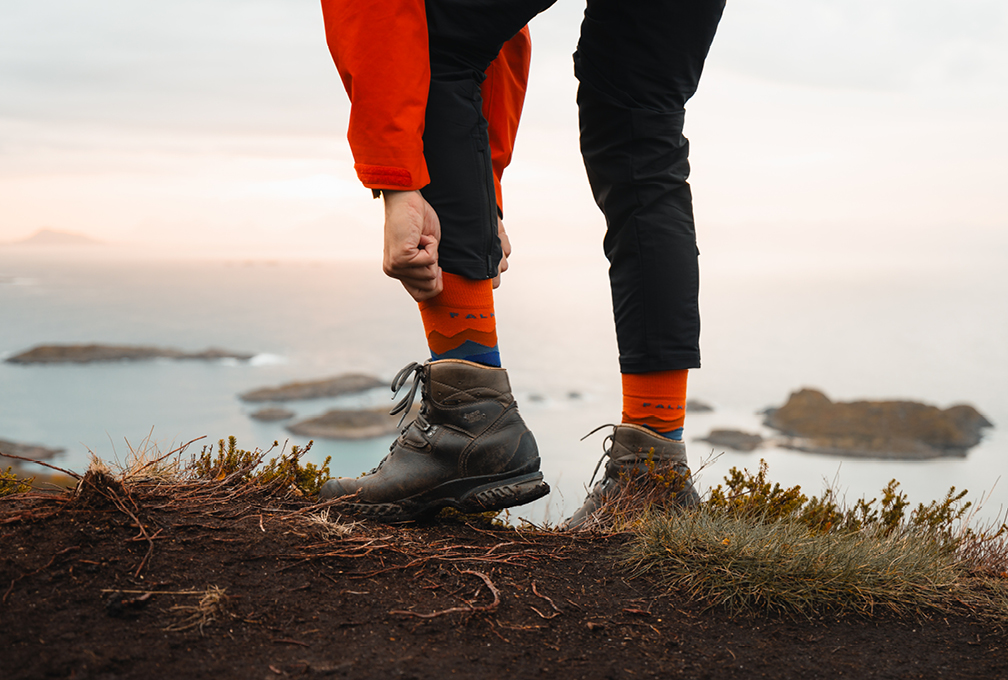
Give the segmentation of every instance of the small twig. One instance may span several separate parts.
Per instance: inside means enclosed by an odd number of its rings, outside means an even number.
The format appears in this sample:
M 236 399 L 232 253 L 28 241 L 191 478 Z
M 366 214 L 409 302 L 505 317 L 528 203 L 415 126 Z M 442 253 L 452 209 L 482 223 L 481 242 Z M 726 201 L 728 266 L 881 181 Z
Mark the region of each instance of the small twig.
M 502 622 L 498 619 L 496 623 L 501 628 L 511 630 L 522 630 L 520 631 L 537 630 L 546 628 L 546 626 L 538 625 L 526 625 L 510 624 L 506 624 Z
M 11 494 L 6 496 L 0 497 L 0 502 L 11 501 L 38 500 L 44 500 L 48 502 L 61 502 L 65 503 L 71 500 L 66 497 L 46 492 L 23 492 L 25 493 Z M 24 515 L 14 517 L 17 519 Z M 6 519 L 4 523 L 10 523 Z
M 504 638 L 494 625 L 493 621 L 488 618 L 486 620 L 491 629 L 492 632 L 505 643 L 510 644 L 510 641 L 506 638 Z
M 282 644 L 297 645 L 305 647 L 310 647 L 310 645 L 306 643 L 297 640 L 291 639 L 275 639 L 271 641 L 274 644 Z
M 125 594 L 154 595 L 201 595 L 205 594 L 205 591 L 169 591 L 147 590 L 136 590 L 110 589 L 106 588 L 98 591 L 104 593 L 111 593 L 116 592 Z
M 491 604 L 484 606 L 476 606 L 468 605 L 464 607 L 455 607 L 448 609 L 425 614 L 406 610 L 391 610 L 389 614 L 405 615 L 428 619 L 453 613 L 492 612 L 496 610 L 500 603 L 500 592 L 487 575 L 477 571 L 471 570 L 462 570 L 458 573 L 475 575 L 483 580 L 494 596 L 494 600 Z
M 500 538 L 502 531 L 498 530 L 490 530 L 482 529 L 466 521 L 465 525 L 471 530 L 484 535 L 495 538 Z M 531 545 L 533 542 L 523 538 L 523 540 L 519 541 L 513 541 L 513 542 L 527 545 Z M 520 534 L 520 529 L 508 529 L 510 530 Z M 523 522 L 527 520 L 522 519 Z
M 74 472 L 31 458 L 0 452 L 0 456 L 8 458 L 20 460 L 44 466 L 72 477 L 78 480 L 82 480 L 82 476 Z
M 168 538 L 159 536 L 163 530 L 163 527 L 156 532 L 148 537 L 141 534 L 138 534 L 137 536 L 127 540 L 131 542 L 143 540 L 147 540 L 151 541 L 158 538 Z
M 549 597 L 538 592 L 535 581 L 533 581 L 531 587 L 533 594 L 542 599 L 546 600 L 554 610 L 554 612 L 548 616 L 544 615 L 535 608 L 531 607 L 541 618 L 546 619 L 554 618 L 562 613 L 553 600 Z
M 134 573 L 134 578 L 138 577 L 141 572 L 148 561 L 154 549 L 154 544 L 153 540 L 146 530 L 142 523 L 122 502 L 113 490 L 109 487 L 108 491 L 111 495 L 113 501 L 117 507 L 131 518 L 136 524 L 140 532 L 140 537 L 146 539 L 149 545 L 147 552 Z

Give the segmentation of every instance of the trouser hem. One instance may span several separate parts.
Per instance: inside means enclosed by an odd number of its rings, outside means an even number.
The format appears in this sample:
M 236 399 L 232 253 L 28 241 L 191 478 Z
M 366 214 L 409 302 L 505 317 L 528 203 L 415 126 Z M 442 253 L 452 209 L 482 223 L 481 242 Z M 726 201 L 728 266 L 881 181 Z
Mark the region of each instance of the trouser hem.
M 700 367 L 700 352 L 684 351 L 657 357 L 643 357 L 628 359 L 620 357 L 620 372 L 624 374 L 635 374 L 661 371 L 695 369 Z

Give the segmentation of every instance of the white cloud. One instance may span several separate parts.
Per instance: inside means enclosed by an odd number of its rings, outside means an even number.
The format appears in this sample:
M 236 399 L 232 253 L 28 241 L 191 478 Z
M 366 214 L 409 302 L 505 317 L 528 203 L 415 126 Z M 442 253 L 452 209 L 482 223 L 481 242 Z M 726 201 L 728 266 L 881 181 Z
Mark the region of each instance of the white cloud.
M 1004 85 L 1008 67 L 1008 6 L 1000 0 L 740 0 L 728 4 L 711 57 L 718 64 L 751 76 L 806 85 L 889 90 L 924 89 L 939 98 L 950 89 L 961 90 L 963 86 L 982 85 L 994 80 Z

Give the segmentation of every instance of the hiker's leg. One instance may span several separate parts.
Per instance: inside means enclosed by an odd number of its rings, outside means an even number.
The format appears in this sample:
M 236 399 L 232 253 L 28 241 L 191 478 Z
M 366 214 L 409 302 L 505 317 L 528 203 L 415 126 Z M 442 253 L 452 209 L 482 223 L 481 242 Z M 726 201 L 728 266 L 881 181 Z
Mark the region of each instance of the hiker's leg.
M 536 441 L 519 415 L 506 372 L 500 368 L 491 280 L 497 273 L 502 252 L 487 123 L 483 115 L 480 88 L 486 70 L 506 41 L 516 34 L 547 2 L 477 2 L 457 0 L 428 0 L 427 7 L 431 69 L 431 80 L 425 121 L 424 152 L 431 183 L 420 192 L 439 217 L 438 263 L 443 271 L 443 290 L 436 296 L 419 303 L 433 361 L 407 367 L 396 381 L 399 386 L 415 375 L 414 389 L 421 385 L 421 408 L 415 420 L 403 431 L 380 466 L 362 478 L 330 480 L 322 490 L 322 497 L 351 496 L 357 513 L 393 521 L 408 520 L 449 505 L 467 512 L 499 509 L 535 500 L 550 490 L 541 477 Z
M 583 157 L 594 195 L 608 222 L 603 248 L 610 263 L 610 282 L 624 390 L 623 424 L 615 428 L 604 477 L 567 524 L 571 529 L 585 525 L 625 481 L 645 473 L 645 461 L 664 462 L 683 479 L 674 489 L 673 501 L 684 506 L 697 503 L 681 439 L 688 369 L 700 366 L 698 293 L 699 289 L 698 257 L 689 184 L 688 143 L 683 135 L 684 105 L 696 89 L 702 68 L 724 6 L 724 0 L 679 0 L 657 3 L 623 0 L 589 0 L 575 59 Z
M 724 4 L 723 0 L 679 0 L 657 4 L 624 0 L 589 0 L 575 59 L 581 127 L 581 148 L 594 196 L 608 223 L 603 247 L 609 260 L 614 313 L 622 373 L 639 373 L 699 367 L 698 257 L 689 184 L 688 143 L 683 135 L 684 105 L 694 92 Z

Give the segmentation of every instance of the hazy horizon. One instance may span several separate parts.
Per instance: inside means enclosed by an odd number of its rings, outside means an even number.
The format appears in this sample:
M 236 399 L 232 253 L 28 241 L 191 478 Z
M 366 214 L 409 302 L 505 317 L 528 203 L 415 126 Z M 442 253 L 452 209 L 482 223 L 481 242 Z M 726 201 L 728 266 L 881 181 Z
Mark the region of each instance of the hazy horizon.
M 345 135 L 348 103 L 325 45 L 320 8 L 315 0 L 209 1 L 153 6 L 114 0 L 58 0 L 44 4 L 13 0 L 0 13 L 0 203 L 0 243 L 23 239 L 43 228 L 80 233 L 113 245 L 181 256 L 302 257 L 379 260 L 381 207 L 356 180 Z M 775 244 L 799 244 L 803 253 L 829 260 L 840 250 L 898 256 L 909 248 L 938 256 L 951 242 L 978 254 L 1000 247 L 1006 219 L 1008 84 L 1008 9 L 996 1 L 926 2 L 857 0 L 840 6 L 822 0 L 756 0 L 728 5 L 697 94 L 686 107 L 699 238 L 705 258 L 744 248 L 773 252 Z M 504 176 L 506 223 L 517 253 L 533 259 L 557 254 L 597 258 L 605 222 L 591 199 L 577 147 L 576 83 L 571 62 L 583 5 L 563 0 L 532 22 L 533 60 L 526 107 L 512 166 Z

